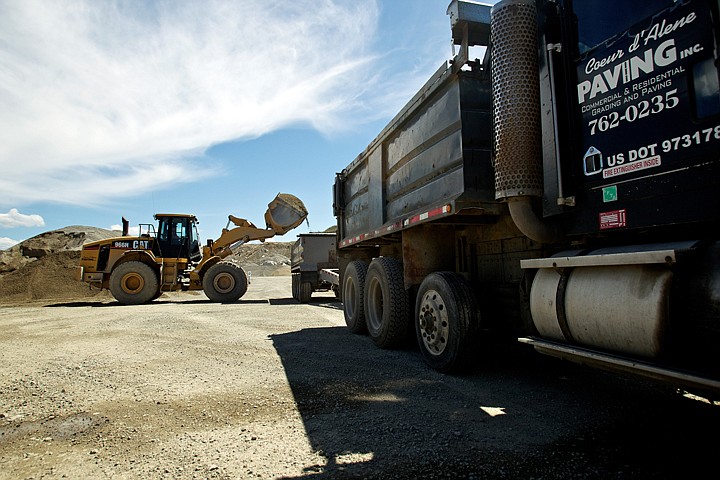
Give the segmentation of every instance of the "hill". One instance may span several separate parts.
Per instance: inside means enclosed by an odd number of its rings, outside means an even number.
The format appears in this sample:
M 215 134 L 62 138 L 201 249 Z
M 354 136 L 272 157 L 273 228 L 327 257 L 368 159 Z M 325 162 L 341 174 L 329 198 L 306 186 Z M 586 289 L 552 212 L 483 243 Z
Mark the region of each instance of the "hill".
M 0 275 L 14 271 L 38 259 L 58 252 L 79 251 L 84 243 L 119 236 L 120 233 L 100 228 L 74 225 L 68 227 L 39 234 L 5 250 L 0 250 Z

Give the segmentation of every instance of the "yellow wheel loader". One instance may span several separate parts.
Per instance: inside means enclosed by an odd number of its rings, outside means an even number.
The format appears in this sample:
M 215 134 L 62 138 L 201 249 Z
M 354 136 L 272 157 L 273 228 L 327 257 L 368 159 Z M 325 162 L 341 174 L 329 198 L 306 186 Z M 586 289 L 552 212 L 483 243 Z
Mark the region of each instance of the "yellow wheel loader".
M 125 304 L 142 304 L 158 298 L 163 292 L 182 290 L 202 290 L 210 300 L 223 303 L 234 302 L 244 295 L 248 286 L 248 278 L 241 266 L 226 258 L 233 254 L 240 245 L 253 240 L 263 241 L 276 235 L 282 235 L 300 225 L 307 218 L 307 211 L 303 203 L 293 195 L 280 193 L 269 205 L 265 215 L 266 229 L 259 228 L 247 220 L 228 215 L 228 225 L 217 240 L 209 240 L 201 250 L 197 229 L 198 220 L 194 215 L 182 214 L 156 214 L 157 226 L 150 224 L 141 224 L 138 236 L 128 236 L 128 223 L 123 217 L 123 231 L 121 237 L 111 238 L 85 244 L 82 249 L 80 264 L 77 268 L 76 279 L 89 283 L 91 287 L 109 290 L 118 302 Z

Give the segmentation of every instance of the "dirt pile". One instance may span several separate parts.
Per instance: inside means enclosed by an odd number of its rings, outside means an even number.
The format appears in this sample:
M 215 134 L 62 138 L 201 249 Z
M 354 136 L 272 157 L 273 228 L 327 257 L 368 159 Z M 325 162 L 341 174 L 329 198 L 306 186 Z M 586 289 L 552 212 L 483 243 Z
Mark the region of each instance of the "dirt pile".
M 294 242 L 266 242 L 258 244 L 246 244 L 241 246 L 234 258 L 240 263 L 250 276 L 267 276 L 290 275 L 290 262 L 291 248 Z
M 119 236 L 120 232 L 88 226 L 69 226 L 64 228 L 43 233 L 22 242 L 6 250 L 0 251 L 0 301 L 21 301 L 42 299 L 79 298 L 99 295 L 98 290 L 90 291 L 88 285 L 74 280 L 75 268 L 79 262 L 81 248 L 84 243 Z
M 88 226 L 69 226 L 64 228 L 43 233 L 22 242 L 6 250 L 0 250 L 0 275 L 12 272 L 40 258 L 57 252 L 78 251 L 84 243 L 119 236 L 120 232 Z
M 81 248 L 84 243 L 119 236 L 119 232 L 94 227 L 78 226 L 71 226 L 38 235 L 0 252 L 0 303 L 50 299 L 72 299 L 93 297 L 110 298 L 107 291 L 90 290 L 89 285 L 75 280 L 75 270 L 79 262 Z M 235 257 L 251 277 L 256 276 L 290 275 L 290 250 L 293 242 L 267 242 L 263 244 L 247 244 L 240 247 Z
M 80 251 L 60 251 L 47 254 L 9 273 L 0 276 L 0 302 L 16 302 L 51 299 L 71 299 L 95 297 L 102 298 L 111 298 L 108 291 L 90 290 L 89 285 L 85 283 L 79 282 L 74 279 L 75 270 L 79 262 Z

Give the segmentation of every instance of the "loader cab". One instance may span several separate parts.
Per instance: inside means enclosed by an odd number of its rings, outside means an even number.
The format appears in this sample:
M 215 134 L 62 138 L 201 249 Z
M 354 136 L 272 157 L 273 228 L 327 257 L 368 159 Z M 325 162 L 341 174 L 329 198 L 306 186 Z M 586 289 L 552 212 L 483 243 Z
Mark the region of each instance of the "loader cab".
M 156 243 L 158 251 L 155 254 L 163 258 L 187 258 L 190 262 L 199 261 L 201 257 L 197 227 L 198 220 L 194 215 L 171 214 L 156 214 L 155 218 L 158 222 L 158 226 Z

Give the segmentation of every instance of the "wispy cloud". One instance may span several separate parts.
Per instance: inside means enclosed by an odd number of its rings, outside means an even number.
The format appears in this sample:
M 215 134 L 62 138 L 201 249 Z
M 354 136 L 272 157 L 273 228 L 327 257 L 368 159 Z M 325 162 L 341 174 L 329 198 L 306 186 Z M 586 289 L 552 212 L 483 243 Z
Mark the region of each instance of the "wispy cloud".
M 76 204 L 98 203 L 168 185 L 197 180 L 219 173 L 203 161 L 202 152 L 211 145 L 234 139 L 249 139 L 291 124 L 306 124 L 323 131 L 330 131 L 341 123 L 337 118 L 359 108 L 371 111 L 372 99 L 362 98 L 373 80 L 373 63 L 378 60 L 369 49 L 377 25 L 378 7 L 374 1 L 324 0 L 163 1 L 151 2 L 0 0 L 0 130 L 3 139 L 0 151 L 0 207 L 42 201 Z M 378 92 L 377 101 L 384 102 L 384 92 Z
M 0 227 L 8 228 L 23 227 L 31 227 L 44 226 L 45 224 L 43 217 L 36 214 L 29 215 L 20 213 L 18 210 L 13 208 L 6 213 L 0 213 Z
M 0 250 L 4 250 L 9 248 L 19 243 L 18 241 L 11 239 L 7 237 L 0 237 Z
M 140 233 L 140 227 L 138 226 L 129 226 L 128 230 L 128 234 L 132 236 L 138 236 Z M 119 224 L 113 224 L 108 228 L 112 231 L 122 232 L 123 227 Z

